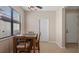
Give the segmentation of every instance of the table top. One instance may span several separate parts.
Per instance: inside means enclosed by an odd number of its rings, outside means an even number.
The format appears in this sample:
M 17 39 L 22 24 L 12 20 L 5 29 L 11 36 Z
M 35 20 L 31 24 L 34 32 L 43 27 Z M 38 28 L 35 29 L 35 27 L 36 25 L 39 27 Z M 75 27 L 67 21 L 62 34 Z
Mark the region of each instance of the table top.
M 31 38 L 36 37 L 37 37 L 37 34 L 19 34 L 13 37 L 33 37 Z

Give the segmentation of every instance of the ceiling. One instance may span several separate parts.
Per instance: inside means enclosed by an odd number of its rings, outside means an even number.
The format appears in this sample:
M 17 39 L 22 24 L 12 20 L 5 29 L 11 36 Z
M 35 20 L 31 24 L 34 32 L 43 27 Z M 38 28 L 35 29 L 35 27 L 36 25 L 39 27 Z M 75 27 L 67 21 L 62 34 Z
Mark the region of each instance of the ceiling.
M 38 9 L 37 11 L 55 11 L 61 7 L 59 6 L 42 6 L 41 5 L 42 9 Z M 28 9 L 28 6 L 22 6 L 22 8 L 26 11 L 30 11 L 30 9 Z M 36 11 L 36 10 L 35 9 L 35 11 Z

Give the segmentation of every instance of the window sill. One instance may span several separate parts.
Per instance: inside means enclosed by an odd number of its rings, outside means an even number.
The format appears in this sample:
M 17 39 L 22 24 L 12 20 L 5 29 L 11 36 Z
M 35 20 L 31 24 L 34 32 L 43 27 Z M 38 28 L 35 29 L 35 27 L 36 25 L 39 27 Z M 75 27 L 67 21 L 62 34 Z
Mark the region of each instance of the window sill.
M 0 41 L 2 41 L 12 38 L 14 36 L 9 36 L 1 38 L 0 37 Z

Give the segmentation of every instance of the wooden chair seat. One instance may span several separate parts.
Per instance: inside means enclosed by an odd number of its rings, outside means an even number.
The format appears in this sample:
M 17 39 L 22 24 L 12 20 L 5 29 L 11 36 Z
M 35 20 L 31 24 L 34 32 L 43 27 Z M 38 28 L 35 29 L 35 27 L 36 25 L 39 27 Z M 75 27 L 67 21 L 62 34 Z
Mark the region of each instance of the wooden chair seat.
M 31 45 L 27 43 L 26 45 L 22 43 L 18 45 L 17 44 L 17 48 L 27 48 Z
M 25 45 L 17 45 L 17 48 L 25 48 Z

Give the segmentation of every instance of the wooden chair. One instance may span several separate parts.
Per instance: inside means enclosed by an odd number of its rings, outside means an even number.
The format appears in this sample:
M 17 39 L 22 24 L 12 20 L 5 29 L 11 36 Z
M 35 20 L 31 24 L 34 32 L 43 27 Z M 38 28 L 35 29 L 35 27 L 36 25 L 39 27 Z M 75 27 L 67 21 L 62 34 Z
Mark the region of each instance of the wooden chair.
M 39 54 L 40 52 L 40 35 L 38 33 L 36 43 L 36 51 L 37 49 Z
M 20 36 L 16 36 L 15 38 L 16 42 L 15 40 L 16 44 L 16 53 L 19 52 L 17 53 L 24 52 L 22 53 L 29 52 L 31 51 L 31 41 L 27 39 L 24 37 Z
M 36 45 L 35 50 L 39 52 L 37 53 L 40 53 L 40 35 L 37 33 L 30 31 L 26 33 L 29 34 L 33 34 L 31 35 L 37 34 L 37 39 L 36 37 L 37 41 L 36 39 Z M 31 43 L 31 48 L 33 51 L 33 45 L 32 47 L 33 43 Z
M 40 36 L 41 35 L 37 34 L 37 36 L 36 40 L 37 38 L 36 43 L 36 47 L 35 48 L 36 52 L 40 53 Z M 33 51 L 33 46 L 32 49 Z M 32 47 L 32 44 L 31 45 Z

